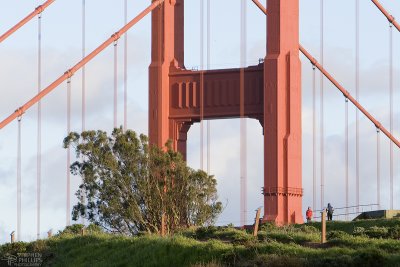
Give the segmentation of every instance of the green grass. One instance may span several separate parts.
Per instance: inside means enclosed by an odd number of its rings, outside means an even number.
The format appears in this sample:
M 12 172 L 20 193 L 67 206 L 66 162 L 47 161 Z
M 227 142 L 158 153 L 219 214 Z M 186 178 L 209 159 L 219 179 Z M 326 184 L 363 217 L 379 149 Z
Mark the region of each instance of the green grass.
M 162 238 L 158 236 L 148 235 L 137 237 L 126 237 L 102 233 L 98 231 L 90 231 L 84 236 L 80 236 L 78 228 L 66 231 L 52 238 L 29 243 L 17 243 L 0 246 L 0 259 L 7 253 L 15 254 L 19 252 L 39 252 L 43 254 L 44 266 L 193 266 L 197 267 L 244 266 L 400 266 L 400 240 L 391 238 L 372 238 L 365 235 L 358 236 L 353 234 L 355 227 L 363 227 L 367 231 L 374 228 L 373 233 L 383 233 L 378 230 L 384 227 L 389 230 L 400 225 L 400 220 L 371 220 L 360 222 L 333 222 L 328 224 L 328 233 L 329 239 L 326 244 L 319 244 L 320 237 L 319 224 L 276 227 L 272 225 L 262 225 L 258 236 L 254 237 L 248 232 L 230 227 L 210 227 L 186 230 L 173 236 Z

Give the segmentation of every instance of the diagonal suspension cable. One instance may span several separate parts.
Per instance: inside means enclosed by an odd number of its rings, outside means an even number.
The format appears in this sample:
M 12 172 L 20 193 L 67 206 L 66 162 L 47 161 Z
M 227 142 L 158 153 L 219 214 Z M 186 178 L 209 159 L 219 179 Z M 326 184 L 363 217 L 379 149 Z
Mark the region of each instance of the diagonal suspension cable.
M 23 19 L 10 29 L 2 35 L 0 37 L 0 43 L 2 42 L 15 32 L 24 25 L 32 19 L 37 15 L 41 14 L 46 8 L 52 4 L 55 0 L 47 0 L 46 2 L 41 5 L 35 8 L 36 9 L 29 14 Z
M 117 32 L 115 33 L 83 59 L 59 77 L 52 83 L 14 112 L 2 121 L 0 123 L 0 129 L 4 128 L 7 125 L 16 118 L 34 105 L 40 100 L 55 89 L 59 85 L 63 82 L 69 77 L 70 77 L 83 66 L 91 60 L 116 40 L 123 34 L 140 21 L 144 17 L 162 3 L 165 1 L 163 0 L 158 0 L 160 1 L 155 1 L 145 9 L 138 15 L 124 26 Z
M 314 65 L 343 95 L 349 99 L 352 104 L 358 109 L 383 133 L 398 147 L 400 148 L 400 142 L 377 120 L 353 97 L 351 95 L 327 70 L 323 68 L 313 56 L 299 43 L 299 49 L 302 54 Z M 266 16 L 267 15 L 267 11 L 264 7 L 262 10 Z M 259 0 L 253 0 L 254 3 Z

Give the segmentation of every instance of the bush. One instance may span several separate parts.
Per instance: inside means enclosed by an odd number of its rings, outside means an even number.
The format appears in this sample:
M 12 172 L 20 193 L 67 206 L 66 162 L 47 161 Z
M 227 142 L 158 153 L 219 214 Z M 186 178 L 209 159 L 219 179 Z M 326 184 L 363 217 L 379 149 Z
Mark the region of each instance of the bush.
M 103 229 L 99 226 L 95 224 L 89 224 L 86 228 L 87 232 L 91 234 L 104 233 Z
M 276 230 L 278 227 L 273 223 L 267 222 L 260 225 L 260 230 L 263 231 L 270 232 Z
M 333 230 L 335 231 L 329 231 L 327 234 L 327 238 L 328 240 L 337 239 L 345 239 L 351 236 L 347 233 L 343 231 L 337 230 Z
M 84 227 L 84 225 L 82 224 L 74 224 L 69 226 L 68 226 L 63 230 L 58 232 L 57 235 L 63 235 L 67 234 L 74 235 L 81 234 L 81 232 Z
M 307 233 L 318 233 L 320 232 L 319 229 L 316 228 L 316 227 L 308 225 L 303 225 L 298 229 L 302 232 Z
M 355 227 L 353 231 L 353 235 L 356 236 L 365 236 L 365 228 L 363 227 Z
M 196 229 L 195 236 L 198 239 L 203 239 L 208 238 L 214 235 L 218 228 L 214 226 L 210 226 L 206 227 L 200 227 Z
M 365 231 L 365 233 L 368 237 L 373 238 L 386 238 L 388 236 L 388 232 L 389 232 L 387 227 L 383 227 L 373 226 Z
M 257 235 L 257 239 L 260 241 L 265 241 L 268 237 L 267 232 L 265 231 L 258 231 Z
M 395 226 L 390 228 L 389 227 L 388 237 L 395 239 L 400 239 L 400 226 L 398 225 Z

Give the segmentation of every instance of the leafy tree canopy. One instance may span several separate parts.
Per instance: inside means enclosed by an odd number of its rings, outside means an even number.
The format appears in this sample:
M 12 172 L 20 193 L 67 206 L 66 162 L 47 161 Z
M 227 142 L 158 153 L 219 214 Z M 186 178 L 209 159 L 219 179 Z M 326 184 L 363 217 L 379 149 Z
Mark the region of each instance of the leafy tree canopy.
M 216 179 L 201 170 L 196 171 L 188 167 L 180 154 L 172 150 L 170 143 L 163 149 L 148 144 L 148 138 L 144 135 L 138 136 L 134 131 L 128 130 L 124 132 L 121 128 L 116 128 L 109 137 L 105 131 L 87 131 L 80 133 L 70 133 L 64 140 L 64 148 L 71 147 L 75 150 L 77 160 L 70 166 L 71 174 L 82 176 L 82 183 L 76 194 L 79 200 L 78 204 L 74 206 L 72 212 L 74 220 L 82 217 L 112 232 L 127 234 L 135 234 L 141 231 L 157 233 L 161 231 L 161 219 L 163 213 L 167 232 L 172 232 L 176 229 L 196 225 L 204 225 L 213 223 L 222 210 L 222 203 L 217 201 Z

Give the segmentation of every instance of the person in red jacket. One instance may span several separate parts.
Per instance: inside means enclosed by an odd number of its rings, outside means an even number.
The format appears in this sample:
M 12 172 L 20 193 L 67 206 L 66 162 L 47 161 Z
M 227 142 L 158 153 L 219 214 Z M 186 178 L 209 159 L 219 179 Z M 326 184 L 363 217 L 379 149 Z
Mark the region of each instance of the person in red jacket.
M 307 212 L 306 210 L 306 215 L 307 223 L 310 223 L 312 220 L 313 211 L 312 211 L 311 207 L 308 207 Z

